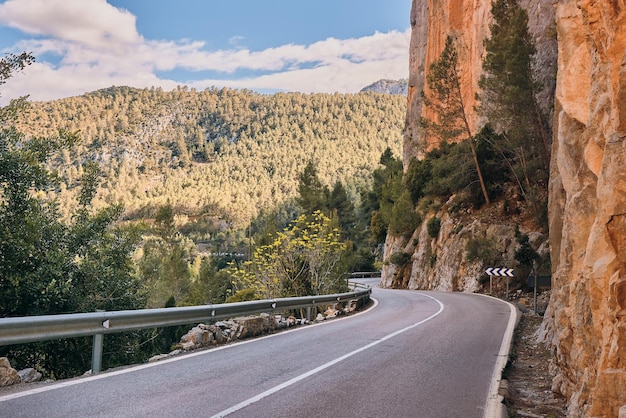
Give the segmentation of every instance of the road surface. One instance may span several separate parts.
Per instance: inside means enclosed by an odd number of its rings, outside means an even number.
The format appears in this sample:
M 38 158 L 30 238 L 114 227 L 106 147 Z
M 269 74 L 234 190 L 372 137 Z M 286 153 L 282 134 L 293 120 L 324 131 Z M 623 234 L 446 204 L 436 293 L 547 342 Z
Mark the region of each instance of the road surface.
M 0 396 L 0 417 L 290 417 L 463 417 L 467 418 L 483 416 L 493 374 L 511 312 L 509 305 L 492 298 L 472 294 L 376 289 L 372 292 L 377 305 L 363 313 L 264 337 L 172 358 L 159 362 L 36 387 Z

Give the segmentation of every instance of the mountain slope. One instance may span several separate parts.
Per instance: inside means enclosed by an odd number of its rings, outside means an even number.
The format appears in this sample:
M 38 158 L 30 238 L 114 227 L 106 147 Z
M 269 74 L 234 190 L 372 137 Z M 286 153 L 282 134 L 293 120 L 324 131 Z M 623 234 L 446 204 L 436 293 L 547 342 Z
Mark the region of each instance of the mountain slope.
M 75 194 L 82 170 L 81 163 L 89 158 L 101 163 L 104 175 L 95 205 L 122 202 L 126 208 L 126 217 L 149 217 L 156 207 L 169 203 L 181 214 L 212 213 L 239 224 L 245 223 L 262 208 L 278 205 L 296 197 L 299 174 L 310 160 L 316 162 L 321 181 L 330 187 L 338 180 L 345 185 L 352 197 L 356 197 L 359 189 L 369 184 L 371 171 L 376 168 L 381 154 L 388 146 L 399 156 L 406 101 L 402 96 L 374 94 L 316 94 L 284 93 L 264 95 L 245 90 L 213 89 L 200 92 L 183 89 L 167 92 L 156 89 L 135 89 L 123 87 L 113 87 L 81 96 L 50 102 L 33 103 L 17 124 L 28 135 L 51 135 L 58 129 L 78 130 L 83 140 L 69 152 L 63 152 L 55 162 L 63 180 L 60 202 L 63 210 L 68 210 L 65 196 Z
M 389 80 L 383 79 L 375 82 L 361 89 L 361 92 L 369 92 L 385 94 L 393 94 L 402 95 L 406 96 L 408 92 L 408 79 L 396 80 Z

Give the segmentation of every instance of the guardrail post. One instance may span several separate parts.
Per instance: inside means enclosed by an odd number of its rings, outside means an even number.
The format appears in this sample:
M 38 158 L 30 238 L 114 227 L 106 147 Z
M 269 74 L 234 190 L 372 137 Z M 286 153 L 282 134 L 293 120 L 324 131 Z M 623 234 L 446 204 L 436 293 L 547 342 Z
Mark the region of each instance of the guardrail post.
M 307 322 L 311 322 L 311 308 L 312 307 L 308 306 L 306 308 L 306 318 Z
M 100 333 L 93 336 L 92 361 L 92 374 L 98 374 L 101 369 L 102 358 L 103 346 L 103 339 L 104 335 Z
M 97 334 L 94 334 L 93 338 L 92 355 L 92 366 L 91 370 L 92 374 L 98 374 L 101 370 L 102 361 L 103 345 L 103 341 L 104 335 L 101 333 Z M 104 312 L 104 310 L 96 309 L 96 312 Z
M 537 276 L 535 273 L 534 278 L 534 314 L 536 314 L 538 313 L 538 309 L 537 305 L 538 301 L 537 286 Z

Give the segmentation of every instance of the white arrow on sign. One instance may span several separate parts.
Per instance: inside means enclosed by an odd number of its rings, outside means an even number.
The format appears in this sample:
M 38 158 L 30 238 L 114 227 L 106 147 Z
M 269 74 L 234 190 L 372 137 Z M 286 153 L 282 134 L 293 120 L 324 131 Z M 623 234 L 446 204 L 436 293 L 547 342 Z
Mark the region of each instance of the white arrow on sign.
M 486 274 L 490 276 L 499 276 L 514 277 L 514 269 L 504 268 L 487 268 L 485 271 Z

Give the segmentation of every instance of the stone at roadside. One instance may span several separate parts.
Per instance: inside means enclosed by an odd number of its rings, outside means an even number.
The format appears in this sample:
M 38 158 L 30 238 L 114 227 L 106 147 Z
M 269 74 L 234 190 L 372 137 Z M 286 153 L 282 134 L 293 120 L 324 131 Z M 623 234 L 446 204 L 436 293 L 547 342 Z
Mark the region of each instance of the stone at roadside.
M 148 362 L 150 363 L 158 361 L 168 357 L 170 356 L 167 354 L 157 354 L 159 355 L 155 355 L 149 358 Z
M 324 321 L 325 319 L 324 315 L 323 315 L 320 313 L 318 313 L 316 317 L 316 321 L 319 322 Z
M 41 380 L 42 378 L 42 374 L 35 369 L 33 368 L 28 368 L 18 371 L 18 374 L 23 384 L 24 383 L 28 383 L 37 382 Z
M 334 318 L 338 315 L 340 311 L 339 311 L 333 307 L 329 307 L 324 313 L 324 316 L 328 319 Z
M 180 345 L 183 350 L 189 350 L 202 347 L 207 345 L 214 339 L 214 335 L 210 332 L 205 324 L 200 324 L 190 330 L 184 335 L 182 336 L 180 341 Z
M 358 300 L 354 299 L 356 300 L 351 300 L 348 305 L 343 309 L 344 313 L 350 313 L 356 311 L 356 310 L 358 306 Z
M 21 380 L 17 370 L 11 367 L 9 360 L 5 357 L 0 357 L 0 387 L 8 386 L 16 384 L 21 382 Z

